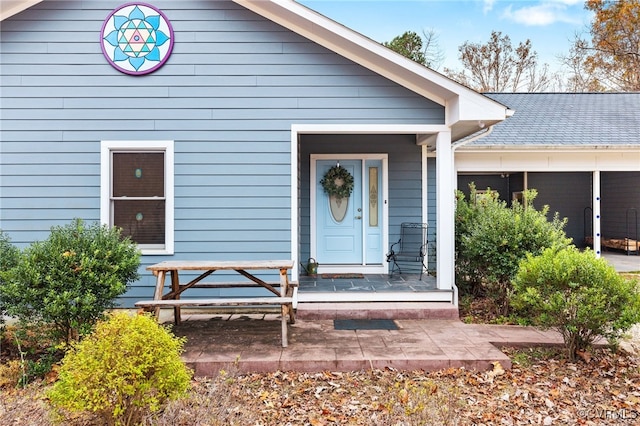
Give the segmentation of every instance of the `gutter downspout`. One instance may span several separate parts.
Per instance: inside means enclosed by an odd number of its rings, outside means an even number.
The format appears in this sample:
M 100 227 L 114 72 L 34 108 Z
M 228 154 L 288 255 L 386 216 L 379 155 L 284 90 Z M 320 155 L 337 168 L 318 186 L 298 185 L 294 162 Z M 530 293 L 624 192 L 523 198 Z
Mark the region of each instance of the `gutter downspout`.
M 457 181 L 457 173 L 455 170 L 455 151 L 460 147 L 476 141 L 485 137 L 489 136 L 493 131 L 494 126 L 490 125 L 485 131 L 470 138 L 462 141 L 457 141 L 452 144 L 451 150 L 451 154 L 453 157 L 454 169 L 453 171 L 454 173 L 453 179 L 454 185 Z M 458 307 L 458 293 L 459 291 L 455 282 L 455 280 L 452 284 L 452 302 L 454 306 Z M 505 112 L 505 117 L 508 118 L 512 116 L 515 111 L 508 108 Z M 456 187 L 457 190 L 457 184 Z

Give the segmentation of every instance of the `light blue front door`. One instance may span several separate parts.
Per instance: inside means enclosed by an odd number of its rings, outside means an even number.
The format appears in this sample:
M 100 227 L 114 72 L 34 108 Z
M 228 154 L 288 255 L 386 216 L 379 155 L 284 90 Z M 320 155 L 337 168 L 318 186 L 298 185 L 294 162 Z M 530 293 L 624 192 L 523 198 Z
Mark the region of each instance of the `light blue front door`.
M 354 189 L 348 200 L 334 201 L 325 193 L 320 182 L 327 171 L 338 163 L 337 160 L 317 160 L 316 165 L 316 259 L 320 265 L 369 265 L 382 263 L 382 229 L 383 223 L 381 199 L 382 176 L 380 160 L 339 160 L 340 166 L 344 167 L 354 178 Z

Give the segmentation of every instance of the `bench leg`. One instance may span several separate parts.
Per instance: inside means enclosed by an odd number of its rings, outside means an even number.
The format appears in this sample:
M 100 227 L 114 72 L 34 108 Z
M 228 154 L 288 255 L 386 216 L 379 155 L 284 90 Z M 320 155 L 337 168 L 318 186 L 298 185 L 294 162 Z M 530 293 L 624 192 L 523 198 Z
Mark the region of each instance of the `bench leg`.
M 295 324 L 295 314 L 293 306 L 293 304 L 289 304 L 288 307 L 289 319 L 289 323 L 291 324 Z M 294 287 L 288 287 L 287 293 L 286 295 L 287 297 L 291 297 L 295 299 L 295 292 Z
M 154 294 L 154 300 L 161 300 L 162 296 L 165 278 L 165 271 L 158 271 L 156 279 L 156 288 Z M 154 314 L 157 322 L 159 320 L 160 312 L 160 308 L 155 306 L 154 310 Z
M 282 347 L 287 347 L 288 345 L 288 338 L 287 317 L 287 305 L 282 304 L 284 305 L 281 305 L 281 314 L 282 336 Z
M 170 273 L 172 292 L 176 292 L 180 289 L 178 271 L 173 269 Z M 178 306 L 174 306 L 174 323 L 178 326 L 181 322 L 181 308 Z M 178 293 L 175 297 L 176 301 L 181 297 Z
M 295 313 L 293 308 L 293 304 L 289 304 L 285 306 L 287 306 L 289 321 L 290 324 L 295 324 Z

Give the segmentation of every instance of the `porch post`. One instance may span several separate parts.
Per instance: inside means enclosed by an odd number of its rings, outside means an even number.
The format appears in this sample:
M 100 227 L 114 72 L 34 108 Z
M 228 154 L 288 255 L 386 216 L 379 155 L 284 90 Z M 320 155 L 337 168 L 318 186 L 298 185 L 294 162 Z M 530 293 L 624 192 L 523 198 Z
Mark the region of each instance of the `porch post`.
M 592 223 L 593 227 L 592 231 L 593 241 L 593 248 L 596 258 L 601 257 L 601 204 L 600 171 L 593 171 L 593 194 L 593 198 L 592 202 L 593 206 L 593 212 Z
M 444 290 L 453 289 L 455 261 L 454 257 L 455 241 L 454 222 L 455 208 L 454 183 L 455 176 L 453 150 L 451 143 L 451 131 L 445 131 L 437 133 L 436 144 L 436 171 L 437 175 L 436 182 L 437 187 L 436 196 L 437 201 L 436 212 L 437 217 L 436 236 L 436 258 L 437 288 Z

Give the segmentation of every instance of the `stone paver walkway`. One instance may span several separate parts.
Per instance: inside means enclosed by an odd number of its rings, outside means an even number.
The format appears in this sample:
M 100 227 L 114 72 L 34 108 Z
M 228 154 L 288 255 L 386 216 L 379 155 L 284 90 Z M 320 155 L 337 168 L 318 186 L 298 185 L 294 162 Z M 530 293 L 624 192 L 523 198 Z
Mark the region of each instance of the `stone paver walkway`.
M 492 361 L 499 361 L 506 370 L 511 367 L 510 359 L 498 349 L 505 346 L 541 346 L 560 345 L 563 341 L 558 333 L 538 330 L 531 327 L 465 324 L 458 320 L 446 319 L 395 319 L 398 330 L 335 330 L 333 320 L 299 320 L 289 327 L 289 347 L 281 348 L 280 321 L 278 315 L 212 315 L 194 314 L 183 316 L 183 324 L 174 328 L 175 335 L 188 337 L 183 358 L 198 376 L 209 376 L 217 374 L 219 370 L 233 368 L 242 372 L 304 371 L 308 372 L 395 368 L 405 370 L 434 370 L 451 367 L 464 367 L 468 369 L 488 370 Z
M 347 371 L 392 368 L 407 370 L 434 370 L 451 367 L 464 367 L 468 369 L 487 370 L 493 361 L 499 361 L 504 368 L 512 367 L 509 358 L 498 349 L 502 347 L 527 347 L 561 345 L 563 340 L 557 332 L 543 331 L 531 327 L 465 324 L 458 320 L 458 308 L 450 304 L 417 302 L 413 303 L 385 303 L 380 304 L 352 303 L 306 303 L 298 305 L 296 324 L 289 326 L 289 347 L 281 348 L 281 324 L 278 315 L 209 315 L 201 314 L 183 315 L 183 323 L 174 329 L 176 335 L 188 337 L 183 357 L 199 376 L 216 375 L 219 370 L 232 368 L 241 372 L 302 371 Z M 399 330 L 334 330 L 333 318 L 366 318 L 395 320 Z M 382 286 L 391 283 L 394 291 L 416 291 L 417 276 L 405 275 L 391 280 L 386 276 L 370 277 L 365 281 L 375 287 L 378 279 Z M 350 282 L 347 289 L 336 284 L 337 280 L 321 280 L 315 279 L 311 291 L 331 291 L 343 294 L 346 290 L 367 292 L 372 290 Z M 640 256 L 629 256 L 613 253 L 604 253 L 605 257 L 619 270 L 640 270 Z M 172 322 L 172 312 L 165 310 L 161 321 Z M 332 289 L 321 287 L 332 284 Z M 395 286 L 404 282 L 411 284 Z

